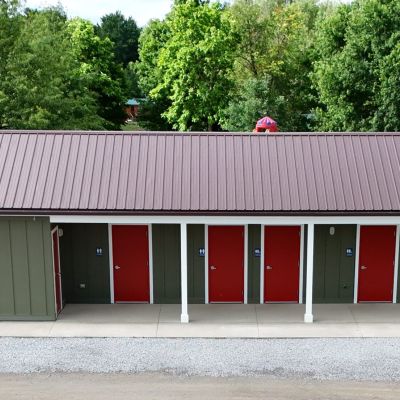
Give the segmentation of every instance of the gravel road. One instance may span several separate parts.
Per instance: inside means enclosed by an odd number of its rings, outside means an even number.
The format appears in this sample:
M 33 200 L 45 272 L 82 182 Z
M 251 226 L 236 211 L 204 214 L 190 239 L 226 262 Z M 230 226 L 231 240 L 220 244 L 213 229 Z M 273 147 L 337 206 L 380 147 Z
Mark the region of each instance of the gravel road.
M 66 339 L 43 338 L 35 339 L 0 338 L 0 374 L 50 373 L 166 373 L 184 376 L 212 376 L 216 377 L 261 376 L 275 378 L 366 381 L 400 382 L 400 339 L 159 339 L 117 339 L 113 338 L 97 339 L 74 338 Z

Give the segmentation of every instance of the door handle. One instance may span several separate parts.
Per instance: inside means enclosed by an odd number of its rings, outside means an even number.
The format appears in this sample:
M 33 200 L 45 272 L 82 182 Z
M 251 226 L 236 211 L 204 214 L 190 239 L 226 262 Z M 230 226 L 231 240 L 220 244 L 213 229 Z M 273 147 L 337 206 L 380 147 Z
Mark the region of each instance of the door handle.
M 268 265 L 266 267 L 267 270 L 272 270 L 272 266 Z
M 214 266 L 210 266 L 211 271 L 212 270 L 216 270 L 217 268 Z
M 118 270 L 121 268 L 117 265 L 113 267 L 115 268 L 114 269 Z
M 366 270 L 367 268 L 367 266 L 362 265 L 361 268 L 361 270 Z

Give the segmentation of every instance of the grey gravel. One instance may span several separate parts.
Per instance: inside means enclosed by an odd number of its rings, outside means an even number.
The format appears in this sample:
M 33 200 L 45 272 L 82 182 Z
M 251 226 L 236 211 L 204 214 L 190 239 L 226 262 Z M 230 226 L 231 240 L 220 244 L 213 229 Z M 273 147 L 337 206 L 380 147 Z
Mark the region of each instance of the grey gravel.
M 76 372 L 99 373 L 155 373 L 160 372 L 188 376 L 263 376 L 285 378 L 306 378 L 322 380 L 392 381 L 400 382 L 400 338 L 358 339 L 140 339 L 118 338 L 40 338 L 36 339 L 0 338 L 0 373 L 7 374 L 42 373 L 72 373 Z

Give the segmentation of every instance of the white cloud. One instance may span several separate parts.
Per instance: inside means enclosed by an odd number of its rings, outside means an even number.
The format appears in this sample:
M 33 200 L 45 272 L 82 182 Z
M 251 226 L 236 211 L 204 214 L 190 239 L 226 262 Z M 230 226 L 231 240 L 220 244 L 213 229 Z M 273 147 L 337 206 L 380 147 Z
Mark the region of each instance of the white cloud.
M 43 7 L 56 5 L 60 2 L 70 18 L 78 16 L 90 20 L 95 23 L 99 22 L 102 16 L 119 10 L 127 17 L 132 16 L 140 26 L 145 25 L 150 19 L 157 18 L 163 18 L 169 11 L 172 4 L 172 0 L 26 0 L 26 7 Z

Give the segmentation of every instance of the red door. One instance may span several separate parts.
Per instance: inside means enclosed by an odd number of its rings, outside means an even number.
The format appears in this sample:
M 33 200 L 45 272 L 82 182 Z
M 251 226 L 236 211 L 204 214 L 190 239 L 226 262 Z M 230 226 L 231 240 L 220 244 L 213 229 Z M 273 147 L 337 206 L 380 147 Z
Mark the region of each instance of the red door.
M 60 263 L 59 252 L 59 244 L 58 227 L 52 231 L 52 239 L 53 257 L 55 286 L 56 304 L 56 310 L 57 316 L 61 312 L 62 308 L 62 287 Z
M 209 293 L 209 302 L 244 302 L 244 226 L 209 226 L 208 233 Z
M 113 257 L 114 281 L 114 302 L 149 302 L 150 298 L 149 281 L 149 258 L 148 235 L 148 226 L 129 226 L 117 225 L 112 227 Z
M 300 253 L 300 226 L 265 226 L 264 243 L 264 302 L 298 302 L 299 298 Z
M 358 286 L 358 302 L 368 301 L 375 302 L 391 302 L 393 298 L 394 269 L 396 238 L 396 226 L 360 226 L 360 233 L 359 275 Z

